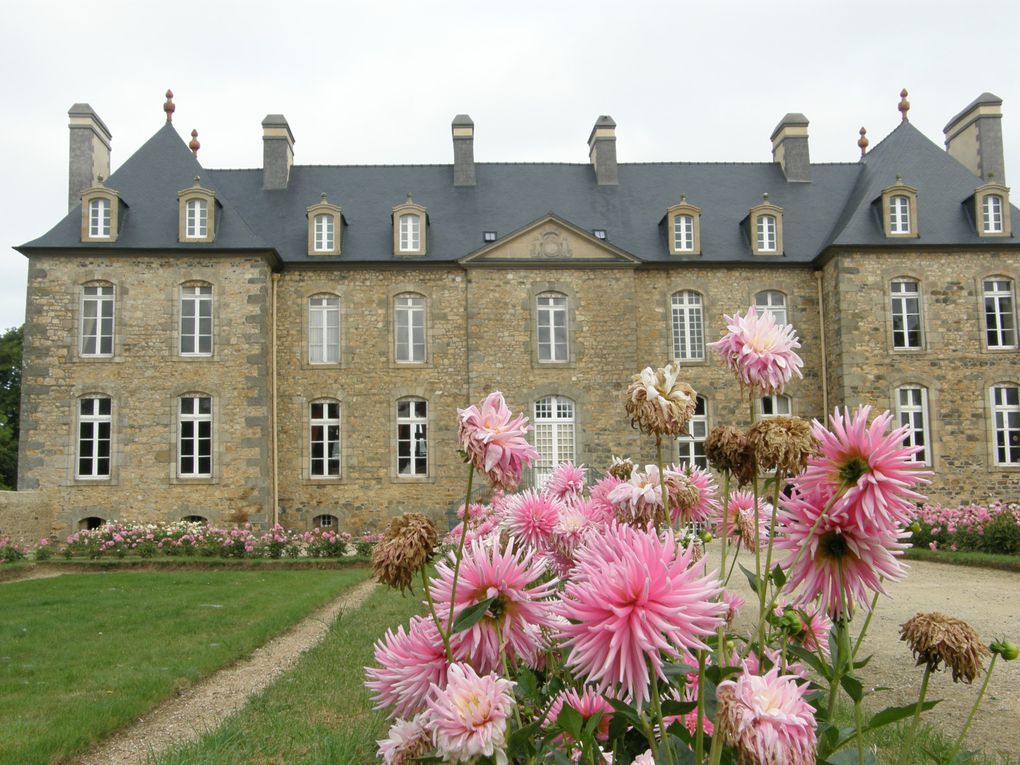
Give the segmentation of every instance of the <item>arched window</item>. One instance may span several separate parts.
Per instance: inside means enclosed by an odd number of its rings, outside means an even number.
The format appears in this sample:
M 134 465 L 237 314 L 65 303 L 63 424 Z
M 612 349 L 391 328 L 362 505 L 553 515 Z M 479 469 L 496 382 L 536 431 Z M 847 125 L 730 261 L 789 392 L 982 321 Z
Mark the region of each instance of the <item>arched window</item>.
M 416 252 L 421 249 L 420 240 L 420 215 L 413 213 L 408 213 L 400 216 L 399 221 L 399 250 L 402 252 Z
M 760 413 L 761 417 L 765 418 L 777 416 L 790 416 L 792 413 L 792 401 L 789 396 L 782 394 L 774 394 L 765 396 L 760 399 Z
M 906 385 L 898 388 L 896 392 L 896 407 L 897 419 L 900 426 L 906 426 L 908 429 L 903 441 L 903 445 L 909 447 L 920 447 L 920 451 L 915 453 L 914 460 L 927 465 L 931 465 L 931 446 L 928 411 L 928 393 L 925 387 L 917 385 Z
M 111 200 L 107 198 L 94 198 L 89 203 L 89 239 L 108 239 L 111 235 L 111 211 L 112 209 Z
M 767 214 L 762 214 L 757 217 L 757 252 L 777 252 L 777 219 L 775 215 Z
M 565 362 L 569 360 L 568 325 L 568 299 L 565 294 L 554 292 L 545 292 L 536 297 L 538 358 L 539 362 Z
M 182 517 L 182 521 L 190 523 L 199 523 L 204 525 L 208 525 L 208 518 L 204 516 L 198 515 L 187 515 Z
M 397 441 L 397 475 L 401 477 L 424 477 L 428 475 L 428 404 L 424 399 L 409 398 L 396 401 Z
M 318 400 L 310 403 L 310 477 L 315 478 L 336 478 L 340 476 L 341 461 L 340 418 L 340 403 L 334 400 Z
M 704 359 L 704 327 L 702 297 L 697 291 L 681 291 L 673 294 L 671 304 L 673 344 L 673 357 L 681 361 L 699 361 Z
M 335 515 L 327 514 L 316 515 L 312 520 L 312 524 L 314 528 L 330 529 L 338 528 L 338 519 Z
M 542 488 L 556 466 L 563 462 L 575 460 L 575 404 L 570 398 L 556 395 L 538 399 L 534 405 L 534 443 L 539 455 L 534 468 L 534 485 Z
M 994 437 L 994 463 L 999 466 L 1020 466 L 1020 388 L 1012 384 L 995 385 L 990 390 L 993 417 Z
M 776 290 L 759 291 L 755 296 L 755 306 L 760 317 L 767 312 L 772 314 L 773 318 L 778 325 L 784 325 L 788 323 L 787 316 L 787 312 L 786 297 L 784 293 Z
M 701 468 L 707 469 L 708 465 L 704 445 L 708 431 L 707 403 L 705 398 L 699 395 L 696 399 L 696 406 L 694 414 L 688 424 L 688 435 L 678 437 L 678 459 L 679 463 Z
M 889 200 L 889 231 L 893 234 L 911 234 L 910 206 L 910 201 L 908 197 L 904 195 L 892 195 Z
M 106 520 L 97 516 L 89 516 L 78 521 L 78 530 L 94 530 L 106 524 Z
M 1002 233 L 1004 229 L 1003 222 L 1003 197 L 997 194 L 986 194 L 982 200 L 982 228 L 984 233 Z
M 78 414 L 76 477 L 85 480 L 105 480 L 110 478 L 111 472 L 112 414 L 112 400 L 107 396 L 85 396 L 79 399 Z
M 674 219 L 673 235 L 674 245 L 675 252 L 693 252 L 695 248 L 694 223 L 694 216 L 687 214 L 677 214 Z
M 335 216 L 327 213 L 321 213 L 314 216 L 314 251 L 319 252 L 332 252 L 335 247 Z
M 395 360 L 400 363 L 422 363 L 426 361 L 426 301 L 423 295 L 411 293 L 396 295 L 394 300 Z
M 309 298 L 308 343 L 309 362 L 313 364 L 335 363 L 339 362 L 340 340 L 340 300 L 336 295 L 320 294 Z

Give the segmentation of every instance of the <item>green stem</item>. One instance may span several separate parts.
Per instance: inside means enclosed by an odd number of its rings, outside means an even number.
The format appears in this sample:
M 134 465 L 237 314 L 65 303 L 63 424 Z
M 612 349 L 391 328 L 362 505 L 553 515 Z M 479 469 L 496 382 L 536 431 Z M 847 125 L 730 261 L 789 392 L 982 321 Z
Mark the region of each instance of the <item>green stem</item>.
M 861 630 L 856 641 L 851 654 L 851 662 L 855 660 L 857 654 L 863 642 L 864 638 L 872 619 L 880 593 L 876 592 L 874 596 L 869 610 Z M 879 580 L 884 581 L 884 577 Z
M 741 546 L 742 540 L 738 540 L 737 546 L 733 557 L 733 561 L 731 564 L 730 569 L 724 582 L 724 587 L 728 586 L 728 584 L 737 564 L 739 552 Z
M 927 691 L 929 678 L 932 671 L 931 664 L 926 664 L 919 695 L 914 714 L 911 724 L 904 739 L 898 760 L 899 763 L 905 763 L 913 741 L 919 722 L 923 704 Z
M 661 499 L 663 504 L 664 522 L 668 529 L 672 524 L 670 511 L 668 487 L 665 480 L 665 476 L 663 468 L 662 451 L 662 441 L 661 434 L 656 434 L 657 465 L 659 473 Z M 657 531 L 660 527 L 656 524 Z
M 450 605 L 446 632 L 448 636 L 452 635 L 455 607 L 455 597 L 459 575 L 459 570 L 463 555 L 470 515 L 470 502 L 474 471 L 474 464 L 469 462 L 469 470 L 462 525 L 462 533 L 456 555 L 451 588 Z
M 496 629 L 498 646 L 503 668 L 505 678 L 508 679 L 512 677 L 509 666 L 504 644 L 499 620 L 497 618 L 494 623 Z M 518 705 L 514 703 L 514 714 L 518 729 L 523 727 Z
M 996 652 L 992 657 L 985 678 L 974 705 L 947 760 L 948 762 L 952 762 L 954 758 L 964 743 L 965 737 L 973 721 L 989 683 L 998 655 Z
M 695 762 L 699 764 L 703 762 L 704 758 L 704 724 L 705 702 L 705 676 L 706 658 L 704 650 L 698 650 L 699 674 L 699 682 L 697 700 L 697 715 L 695 741 Z
M 764 613 L 764 602 L 766 598 L 766 594 L 769 589 L 769 585 L 773 552 L 774 530 L 776 522 L 782 474 L 781 469 L 777 467 L 775 474 L 775 487 L 773 497 L 772 513 L 769 528 L 769 535 L 766 559 L 765 570 L 766 581 L 762 584 L 759 596 L 762 613 Z M 764 622 L 762 622 L 761 628 L 762 632 L 758 635 L 760 644 L 764 639 Z
M 659 726 L 659 736 L 661 741 L 665 744 L 663 748 L 666 750 L 666 759 L 669 765 L 675 765 L 671 749 L 666 739 L 666 728 L 661 708 L 661 703 L 658 685 L 658 681 L 656 675 L 652 672 L 651 679 L 651 684 L 652 688 L 651 699 L 652 711 Z M 653 747 L 653 756 L 655 752 L 655 747 Z
M 723 522 L 721 546 L 722 551 L 721 556 L 721 566 L 720 571 L 726 571 L 727 546 L 728 540 L 729 501 L 730 493 L 729 487 L 730 481 L 730 471 L 723 471 Z
M 454 664 L 454 659 L 448 635 L 444 631 L 437 613 L 431 593 L 426 572 L 426 567 L 423 565 L 420 570 L 424 592 L 429 609 L 433 619 L 436 625 L 444 646 L 448 661 Z

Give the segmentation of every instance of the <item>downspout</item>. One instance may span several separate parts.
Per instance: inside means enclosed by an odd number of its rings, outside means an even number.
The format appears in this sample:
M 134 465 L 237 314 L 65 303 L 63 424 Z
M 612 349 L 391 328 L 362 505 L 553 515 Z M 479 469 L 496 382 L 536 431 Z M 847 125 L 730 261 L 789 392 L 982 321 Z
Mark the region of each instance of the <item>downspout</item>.
M 277 289 L 282 274 L 273 272 L 271 283 L 271 365 L 272 425 L 272 506 L 273 526 L 277 525 L 279 520 L 278 463 L 278 421 L 277 417 L 278 403 L 277 362 Z
M 815 271 L 817 289 L 818 309 L 818 315 L 820 334 L 821 366 L 821 383 L 823 402 L 823 423 L 829 414 L 828 395 L 827 370 L 827 356 L 825 336 L 824 303 L 822 282 L 823 276 L 823 272 L 820 270 Z

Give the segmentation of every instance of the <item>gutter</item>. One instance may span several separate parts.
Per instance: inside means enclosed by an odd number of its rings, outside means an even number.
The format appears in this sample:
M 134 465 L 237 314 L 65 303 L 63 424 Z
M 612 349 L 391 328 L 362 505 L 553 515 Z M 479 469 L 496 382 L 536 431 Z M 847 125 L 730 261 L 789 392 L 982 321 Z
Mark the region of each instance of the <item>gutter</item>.
M 818 315 L 820 334 L 821 366 L 821 383 L 823 403 L 823 414 L 822 423 L 829 414 L 827 379 L 827 354 L 825 336 L 824 305 L 823 290 L 822 286 L 823 272 L 819 270 L 814 272 L 816 277 L 818 308 Z
M 272 469 L 271 473 L 272 491 L 272 508 L 273 526 L 277 525 L 279 520 L 278 467 L 278 421 L 277 417 L 278 405 L 277 345 L 277 298 L 278 284 L 281 278 L 281 273 L 274 272 L 270 281 L 271 297 L 271 367 L 270 380 L 272 400 L 271 404 L 272 434 Z

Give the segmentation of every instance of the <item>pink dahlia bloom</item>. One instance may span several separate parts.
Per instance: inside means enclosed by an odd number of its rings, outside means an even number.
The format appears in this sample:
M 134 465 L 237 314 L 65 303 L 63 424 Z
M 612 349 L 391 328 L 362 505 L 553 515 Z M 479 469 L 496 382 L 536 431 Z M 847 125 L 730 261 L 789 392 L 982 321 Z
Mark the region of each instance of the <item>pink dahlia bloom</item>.
M 721 600 L 726 606 L 725 621 L 727 626 L 731 626 L 740 610 L 746 602 L 742 596 L 734 591 L 727 589 L 722 591 Z
M 551 725 L 555 722 L 563 708 L 564 704 L 573 708 L 581 714 L 582 718 L 586 721 L 593 717 L 598 713 L 603 713 L 595 732 L 597 738 L 602 741 L 608 740 L 609 734 L 609 726 L 611 722 L 614 710 L 612 706 L 600 693 L 590 686 L 586 686 L 580 695 L 575 688 L 561 692 L 554 700 L 546 717 L 546 725 Z
M 390 717 L 410 718 L 425 709 L 430 688 L 436 686 L 442 687 L 446 681 L 448 664 L 443 644 L 437 628 L 431 619 L 415 616 L 411 620 L 407 631 L 400 625 L 396 631 L 388 630 L 385 637 L 375 643 L 375 659 L 379 667 L 366 667 L 366 685 L 373 693 L 376 709 L 388 708 Z
M 378 741 L 379 749 L 379 755 L 385 765 L 413 765 L 416 759 L 426 754 L 432 750 L 431 741 L 431 735 L 426 728 L 427 714 L 422 713 L 411 720 L 397 720 L 390 728 L 386 738 Z
M 567 510 L 567 506 L 561 501 L 550 495 L 533 489 L 529 489 L 508 499 L 504 510 L 503 526 L 511 537 L 538 550 L 544 550 L 548 548 L 561 515 Z
M 800 345 L 792 325 L 777 325 L 771 312 L 765 311 L 760 314 L 752 304 L 743 317 L 738 312 L 731 316 L 724 316 L 727 324 L 727 333 L 720 340 L 710 344 L 719 354 L 728 367 L 734 371 L 742 385 L 748 385 L 759 390 L 764 394 L 781 393 L 794 374 L 801 378 L 802 360 L 795 351 Z
M 894 416 L 888 411 L 878 416 L 869 424 L 870 406 L 861 406 L 851 415 L 849 409 L 837 410 L 830 418 L 831 431 L 815 421 L 812 426 L 813 433 L 820 445 L 820 456 L 811 457 L 805 471 L 793 482 L 804 491 L 830 497 L 844 484 L 849 487 L 841 498 L 836 501 L 830 512 L 831 517 L 838 517 L 865 532 L 888 530 L 896 526 L 909 524 L 916 510 L 915 503 L 924 502 L 926 498 L 913 489 L 927 482 L 931 472 L 912 459 L 920 447 L 903 447 L 907 426 L 888 431 Z
M 801 633 L 796 639 L 807 649 L 813 652 L 820 651 L 827 657 L 829 656 L 829 635 L 833 625 L 831 620 L 822 609 L 813 609 L 815 610 L 802 612 L 803 629 Z
M 647 465 L 643 471 L 635 470 L 628 481 L 619 483 L 609 493 L 607 497 L 616 509 L 616 518 L 623 522 L 639 526 L 644 526 L 652 522 L 663 507 L 659 472 L 657 465 Z
M 816 740 L 813 709 L 804 697 L 807 686 L 798 684 L 796 676 L 780 675 L 778 666 L 761 676 L 753 675 L 746 672 L 739 674 L 736 680 L 727 680 L 720 683 L 717 691 L 718 705 L 716 728 L 736 750 L 741 763 L 752 765 L 814 765 Z
M 656 765 L 656 763 L 653 752 L 650 750 L 646 750 L 645 752 L 639 755 L 632 760 L 632 765 Z
M 546 493 L 567 504 L 573 504 L 581 498 L 584 490 L 586 479 L 584 465 L 578 466 L 569 461 L 561 463 L 555 467 L 544 487 Z
M 725 525 L 721 518 L 717 522 L 713 533 L 721 536 L 725 529 L 731 542 L 741 542 L 746 549 L 756 549 L 759 545 L 768 540 L 768 525 L 771 519 L 772 506 L 760 496 L 758 500 L 758 521 L 756 526 L 755 519 L 755 505 L 753 492 L 747 490 L 732 492 L 729 497 L 728 512 Z
M 690 465 L 671 465 L 665 468 L 666 481 L 669 488 L 672 520 L 675 524 L 679 519 L 684 523 L 705 523 L 720 511 L 720 506 L 717 497 L 718 490 L 717 485 L 711 473 L 699 467 Z M 670 477 L 675 475 L 682 475 L 698 497 L 690 508 L 680 508 Z
M 588 500 L 591 508 L 590 517 L 597 523 L 606 523 L 614 518 L 616 511 L 616 505 L 608 498 L 614 489 L 626 481 L 611 475 L 607 475 L 596 483 L 591 489 Z
M 576 565 L 562 595 L 558 611 L 568 622 L 559 627 L 570 653 L 566 663 L 576 674 L 604 691 L 620 688 L 638 705 L 649 699 L 649 669 L 662 678 L 663 655 L 675 658 L 683 651 L 707 648 L 701 639 L 715 632 L 727 607 L 716 600 L 722 589 L 715 576 L 699 577 L 696 569 L 691 567 L 693 552 L 678 546 L 670 530 L 663 535 L 612 522 L 601 534 L 592 534 L 575 555 Z
M 552 627 L 556 621 L 549 598 L 555 593 L 556 580 L 541 582 L 546 570 L 545 561 L 532 550 L 525 548 L 514 549 L 509 542 L 504 548 L 495 537 L 475 540 L 464 548 L 456 591 L 455 618 L 466 608 L 491 598 L 496 598 L 485 616 L 473 626 L 457 634 L 456 658 L 467 660 L 480 672 L 486 673 L 495 670 L 500 662 L 499 638 L 501 634 L 509 657 L 534 667 L 543 642 L 539 627 Z M 429 581 L 437 612 L 444 618 L 449 614 L 455 554 L 451 552 L 449 559 L 436 564 L 436 576 Z
M 473 405 L 465 409 L 458 409 L 459 426 L 458 437 L 461 447 L 465 451 L 477 470 L 486 474 L 492 485 L 512 491 L 519 482 L 523 468 L 531 464 L 539 454 L 526 439 L 526 434 L 530 428 L 527 424 L 528 418 L 522 414 L 514 419 L 501 393 L 497 391 L 488 395 L 478 406 Z
M 492 757 L 496 763 L 508 763 L 504 748 L 508 717 L 512 713 L 514 702 L 511 690 L 514 683 L 492 674 L 479 676 L 470 665 L 457 663 L 450 666 L 445 689 L 433 685 L 427 727 L 432 733 L 435 745 L 445 761 L 456 763 L 462 762 L 469 763 L 481 756 Z

